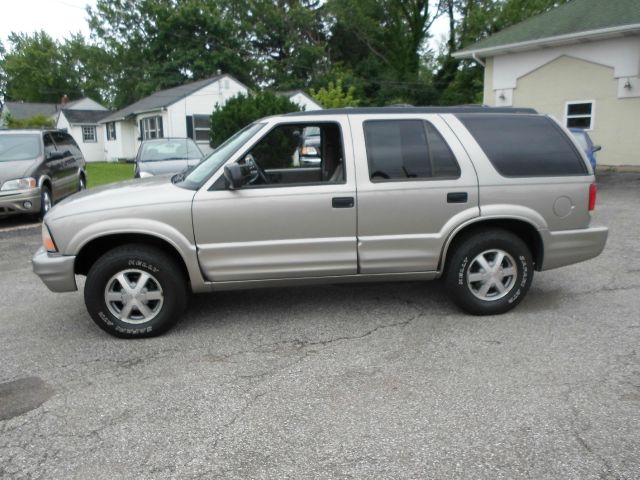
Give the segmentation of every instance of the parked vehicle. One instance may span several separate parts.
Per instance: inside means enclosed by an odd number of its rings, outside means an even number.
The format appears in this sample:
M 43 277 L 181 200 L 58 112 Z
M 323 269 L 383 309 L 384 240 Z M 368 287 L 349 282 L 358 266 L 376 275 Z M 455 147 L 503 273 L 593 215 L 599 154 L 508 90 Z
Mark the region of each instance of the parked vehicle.
M 202 160 L 203 154 L 195 142 L 189 138 L 163 138 L 143 141 L 140 146 L 135 161 L 134 178 L 143 178 L 156 175 L 174 174 L 196 165 Z
M 85 160 L 75 140 L 68 133 L 56 130 L 16 129 L 0 130 L 0 217 L 18 214 L 37 214 L 44 217 L 54 203 L 69 195 L 86 188 Z
M 307 167 L 316 167 L 320 165 L 321 161 L 320 153 L 321 143 L 320 129 L 317 127 L 308 127 L 303 129 L 300 138 L 299 147 L 294 151 L 293 164 L 294 166 Z
M 578 142 L 581 147 L 584 151 L 591 165 L 593 170 L 595 171 L 597 163 L 596 157 L 595 153 L 603 148 L 599 145 L 594 145 L 588 133 L 584 129 L 576 128 L 571 128 L 570 130 L 573 136 Z
M 238 132 L 190 172 L 101 187 L 77 196 L 49 211 L 42 228 L 43 246 L 33 257 L 34 270 L 52 291 L 76 291 L 75 275 L 87 275 L 84 292 L 87 309 L 100 328 L 121 338 L 159 335 L 176 322 L 184 308 L 189 290 L 195 292 L 323 283 L 444 279 L 447 290 L 456 304 L 473 315 L 500 314 L 513 308 L 527 295 L 535 271 L 548 270 L 596 257 L 604 248 L 608 228 L 590 225 L 596 194 L 593 173 L 584 154 L 577 149 L 568 131 L 551 118 L 528 109 L 486 108 L 416 108 L 342 109 L 295 113 L 261 119 Z M 321 163 L 315 167 L 292 166 L 291 153 L 298 146 L 300 129 L 311 127 L 319 129 Z

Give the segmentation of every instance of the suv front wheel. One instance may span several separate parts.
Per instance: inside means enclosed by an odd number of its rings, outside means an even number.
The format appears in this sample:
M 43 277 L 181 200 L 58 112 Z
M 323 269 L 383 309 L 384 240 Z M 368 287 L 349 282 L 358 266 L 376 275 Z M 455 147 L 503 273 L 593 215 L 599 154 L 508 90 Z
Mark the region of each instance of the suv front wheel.
M 466 312 L 477 315 L 487 315 L 504 313 L 515 307 L 525 296 L 530 287 L 533 276 L 533 263 L 531 253 L 525 243 L 517 236 L 505 230 L 495 229 L 466 236 L 462 241 L 451 247 L 455 249 L 448 260 L 445 275 L 446 288 L 453 301 Z
M 136 338 L 154 336 L 163 333 L 176 323 L 186 306 L 187 294 L 186 281 L 180 267 L 174 259 L 161 250 L 147 245 L 128 244 L 113 249 L 98 259 L 88 272 L 84 290 L 85 304 L 92 318 L 99 327 L 115 336 L 125 338 Z

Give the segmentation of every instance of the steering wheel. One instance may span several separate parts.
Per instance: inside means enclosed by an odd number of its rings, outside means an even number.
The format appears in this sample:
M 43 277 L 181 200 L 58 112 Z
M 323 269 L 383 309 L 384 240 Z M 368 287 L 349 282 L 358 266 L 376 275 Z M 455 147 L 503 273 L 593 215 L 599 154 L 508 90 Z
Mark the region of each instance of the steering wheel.
M 259 165 L 256 161 L 254 156 L 250 153 L 248 153 L 243 160 L 244 165 L 248 167 L 251 174 L 251 178 L 249 180 L 248 184 L 254 184 L 259 180 L 261 181 L 257 183 L 268 184 L 269 182 L 265 172 Z

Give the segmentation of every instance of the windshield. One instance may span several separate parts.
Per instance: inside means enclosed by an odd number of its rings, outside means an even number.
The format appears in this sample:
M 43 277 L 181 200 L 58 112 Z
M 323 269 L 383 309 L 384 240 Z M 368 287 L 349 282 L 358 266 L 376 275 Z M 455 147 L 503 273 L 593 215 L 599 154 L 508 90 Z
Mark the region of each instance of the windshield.
M 40 135 L 36 134 L 2 134 L 0 137 L 0 162 L 7 161 L 32 160 L 40 155 Z
M 588 151 L 589 149 L 585 135 L 583 132 L 577 132 L 573 131 L 572 133 L 575 138 L 578 142 L 582 148 L 583 150 Z
M 173 179 L 174 183 L 185 188 L 194 189 L 198 188 L 223 164 L 239 149 L 256 133 L 265 125 L 262 123 L 254 123 L 241 130 L 228 139 L 215 150 L 196 167 L 186 174 L 180 174 Z
M 144 162 L 151 162 L 171 160 L 179 160 L 202 159 L 202 153 L 196 144 L 190 139 L 168 139 L 166 140 L 143 142 L 139 155 L 139 161 Z

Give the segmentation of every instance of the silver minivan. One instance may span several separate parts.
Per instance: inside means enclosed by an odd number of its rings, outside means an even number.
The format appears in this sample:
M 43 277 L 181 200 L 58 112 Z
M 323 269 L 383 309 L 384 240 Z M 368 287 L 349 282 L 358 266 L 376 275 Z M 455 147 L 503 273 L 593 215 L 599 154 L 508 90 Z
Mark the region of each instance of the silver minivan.
M 76 142 L 68 133 L 57 130 L 18 129 L 0 129 L 0 217 L 18 214 L 37 214 L 43 217 L 54 203 L 69 195 L 86 188 L 85 160 Z
M 188 292 L 196 292 L 327 283 L 443 279 L 453 301 L 466 312 L 479 315 L 504 313 L 523 301 L 536 271 L 547 270 L 593 258 L 604 249 L 608 229 L 590 224 L 597 191 L 591 166 L 567 130 L 552 118 L 527 109 L 475 107 L 434 108 L 404 107 L 341 109 L 295 113 L 261 119 L 234 135 L 191 171 L 168 177 L 149 178 L 102 187 L 78 196 L 50 210 L 42 227 L 43 246 L 33 258 L 34 270 L 52 291 L 76 290 L 75 275 L 87 275 L 83 296 L 92 319 L 104 330 L 119 337 L 140 337 L 161 334 L 176 322 L 185 307 Z M 318 131 L 318 164 L 310 165 L 294 161 L 303 129 Z

